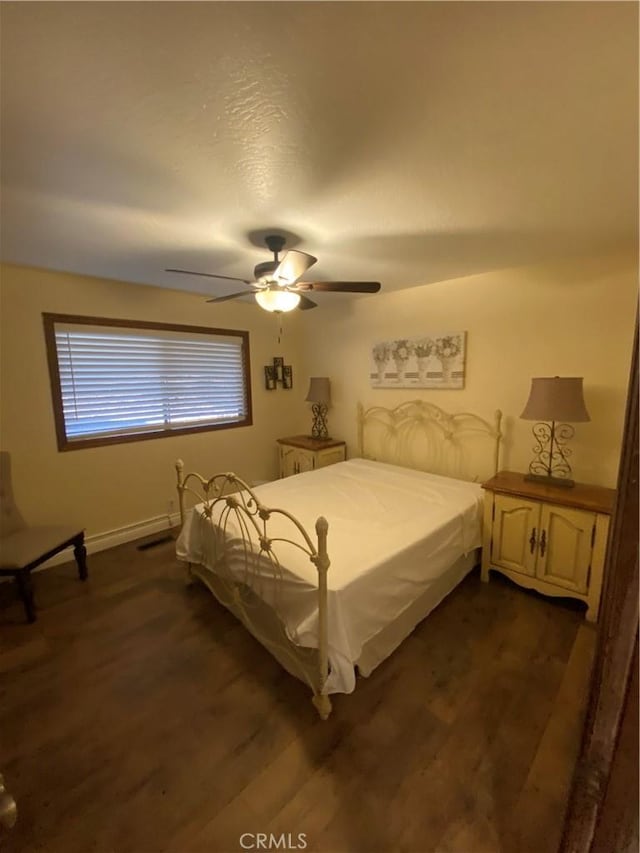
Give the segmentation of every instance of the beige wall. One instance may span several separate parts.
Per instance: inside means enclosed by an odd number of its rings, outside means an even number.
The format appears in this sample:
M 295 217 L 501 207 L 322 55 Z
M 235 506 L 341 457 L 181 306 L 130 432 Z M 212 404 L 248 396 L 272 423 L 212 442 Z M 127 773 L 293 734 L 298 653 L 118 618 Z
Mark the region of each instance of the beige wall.
M 299 375 L 297 315 L 285 317 L 282 345 L 278 344 L 278 319 L 246 303 L 207 305 L 202 296 L 164 289 L 5 265 L 0 276 L 1 349 L 0 388 L 0 431 L 2 448 L 12 452 L 16 499 L 24 515 L 33 523 L 71 521 L 83 524 L 91 536 L 168 513 L 168 502 L 175 499 L 175 459 L 182 457 L 187 468 L 207 473 L 231 469 L 247 479 L 269 479 L 277 475 L 276 438 L 306 425 L 303 381 Z M 250 332 L 254 426 L 149 440 L 60 453 L 56 443 L 41 312 L 51 312 L 243 329 Z M 278 354 L 294 367 L 294 390 L 264 390 L 263 366 Z
M 611 258 L 545 267 L 504 270 L 346 302 L 339 297 L 314 311 L 285 317 L 283 345 L 278 345 L 278 319 L 246 303 L 206 305 L 201 295 L 12 266 L 2 268 L 0 295 L 1 333 L 0 435 L 2 447 L 13 453 L 17 501 L 32 523 L 66 519 L 84 524 L 90 537 L 165 514 L 175 497 L 173 461 L 182 456 L 188 468 L 208 472 L 232 469 L 249 479 L 271 479 L 277 473 L 276 437 L 309 431 L 310 417 L 304 399 L 310 375 L 330 375 L 334 403 L 328 417 L 332 436 L 347 439 L 351 455 L 356 451 L 355 403 L 394 405 L 419 395 L 452 411 L 474 411 L 489 418 L 497 407 L 504 411 L 506 437 L 502 467 L 525 471 L 531 458 L 531 424 L 518 418 L 526 400 L 531 376 L 584 375 L 586 403 L 593 421 L 577 425 L 572 460 L 576 479 L 613 486 L 616 479 L 637 297 L 636 259 Z M 57 451 L 41 316 L 44 311 L 247 329 L 251 334 L 254 426 L 61 453 Z M 413 391 L 371 389 L 368 378 L 370 345 L 377 341 L 440 331 L 467 330 L 467 373 L 464 391 Z M 294 390 L 264 391 L 263 365 L 279 354 L 294 367 Z
M 532 376 L 583 376 L 586 402 L 592 422 L 575 425 L 572 461 L 575 479 L 615 487 L 638 291 L 636 258 L 617 256 L 548 266 L 502 270 L 357 300 L 303 316 L 304 331 L 303 372 L 331 377 L 333 406 L 328 415 L 331 435 L 347 439 L 350 453 L 356 450 L 355 404 L 394 406 L 407 399 L 423 398 L 451 411 L 473 411 L 490 419 L 497 408 L 504 412 L 505 444 L 501 467 L 525 472 L 532 457 L 531 423 L 518 419 L 526 401 Z M 368 377 L 370 346 L 377 341 L 418 336 L 432 332 L 467 330 L 466 384 L 464 390 L 414 391 L 371 388 Z

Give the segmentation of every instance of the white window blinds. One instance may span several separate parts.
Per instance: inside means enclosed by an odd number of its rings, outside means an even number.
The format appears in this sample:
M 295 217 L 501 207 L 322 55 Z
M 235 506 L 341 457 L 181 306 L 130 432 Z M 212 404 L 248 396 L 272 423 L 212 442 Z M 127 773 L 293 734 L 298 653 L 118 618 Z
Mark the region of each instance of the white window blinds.
M 211 427 L 247 423 L 248 413 L 247 372 L 245 368 L 245 332 L 233 335 L 192 333 L 162 329 L 127 328 L 54 322 L 54 332 L 64 429 L 68 443 L 102 437 L 181 430 L 191 427 Z

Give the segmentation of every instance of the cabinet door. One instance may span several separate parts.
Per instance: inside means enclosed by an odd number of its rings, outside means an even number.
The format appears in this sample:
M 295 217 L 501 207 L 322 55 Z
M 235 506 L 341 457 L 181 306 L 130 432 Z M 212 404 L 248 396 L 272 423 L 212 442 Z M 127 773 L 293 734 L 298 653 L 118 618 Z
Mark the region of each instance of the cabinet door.
M 587 592 L 589 569 L 592 551 L 592 540 L 596 518 L 595 514 L 586 511 L 545 504 L 542 508 L 540 527 L 539 552 L 537 567 L 537 577 L 545 581 L 583 594 Z
M 513 571 L 534 576 L 539 530 L 540 504 L 517 497 L 495 494 L 494 499 L 493 539 L 492 544 L 491 561 L 498 566 L 502 566 Z
M 290 476 L 296 473 L 296 466 L 298 449 L 296 448 L 284 445 L 280 445 L 280 476 L 281 478 Z
M 296 459 L 297 466 L 296 473 L 300 473 L 313 470 L 315 467 L 315 454 L 313 451 L 309 451 L 302 449 L 298 449 Z

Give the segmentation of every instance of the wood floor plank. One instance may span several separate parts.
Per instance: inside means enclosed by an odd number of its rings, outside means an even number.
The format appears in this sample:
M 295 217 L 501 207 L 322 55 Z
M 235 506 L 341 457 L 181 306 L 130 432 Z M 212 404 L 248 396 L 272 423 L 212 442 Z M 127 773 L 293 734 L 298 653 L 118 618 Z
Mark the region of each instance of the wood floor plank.
M 517 809 L 520 819 L 512 825 L 511 844 L 523 853 L 538 853 L 542 846 L 551 850 L 557 849 L 575 761 L 579 747 L 591 666 L 595 647 L 595 632 L 594 627 L 583 622 L 579 627 L 557 696 L 553 712 L 541 739 L 539 747 L 532 763 Z
M 40 617 L 34 625 L 25 625 L 21 606 L 9 584 L 0 590 L 0 768 L 19 806 L 18 824 L 2 843 L 3 853 L 40 850 L 49 853 L 227 853 L 238 851 L 241 832 L 306 835 L 307 850 L 319 853 L 529 853 L 547 853 L 540 840 L 559 838 L 563 798 L 572 769 L 593 646 L 593 633 L 573 607 L 528 593 L 500 579 L 484 585 L 473 572 L 370 678 L 360 678 L 354 695 L 334 697 L 334 710 L 328 722 L 319 721 L 306 687 L 291 677 L 200 585 L 186 586 L 171 542 L 144 552 L 129 544 L 91 557 L 89 582 L 79 584 L 72 565 L 56 567 L 34 577 Z
M 491 633 L 491 642 L 485 649 L 486 658 L 477 670 L 478 677 L 466 703 L 449 728 L 447 739 L 420 778 L 421 790 L 430 790 L 435 808 L 416 810 L 406 816 L 401 829 L 400 840 L 403 849 L 411 850 L 416 837 L 420 837 L 428 850 L 434 850 L 445 840 L 448 829 L 461 815 L 468 816 L 476 812 L 487 816 L 498 830 L 503 812 L 499 786 L 504 778 L 508 787 L 516 784 L 519 777 L 513 773 L 513 766 L 494 767 L 493 752 L 500 743 L 499 734 L 510 720 L 518 718 L 519 697 L 527 687 L 527 663 L 535 654 L 545 627 L 545 603 L 518 596 L 514 600 L 516 616 L 504 623 L 496 621 Z

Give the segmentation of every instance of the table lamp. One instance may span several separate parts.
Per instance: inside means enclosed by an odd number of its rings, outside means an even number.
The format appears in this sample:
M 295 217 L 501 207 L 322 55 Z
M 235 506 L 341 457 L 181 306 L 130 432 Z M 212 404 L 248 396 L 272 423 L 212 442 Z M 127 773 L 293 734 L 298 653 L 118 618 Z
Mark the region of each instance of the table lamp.
M 329 437 L 326 420 L 327 409 L 330 404 L 330 380 L 326 377 L 311 377 L 308 393 L 305 399 L 313 404 L 312 409 L 313 416 L 312 437 L 320 439 L 328 439 Z
M 583 398 L 583 377 L 556 377 L 532 378 L 529 398 L 521 415 L 522 419 L 539 421 L 533 426 L 533 433 L 536 443 L 533 449 L 535 456 L 529 467 L 529 473 L 524 476 L 526 480 L 540 482 L 556 486 L 571 487 L 575 484 L 571 477 L 571 468 L 567 460 L 571 453 L 566 443 L 574 436 L 574 430 L 570 423 L 585 422 L 591 421 Z

